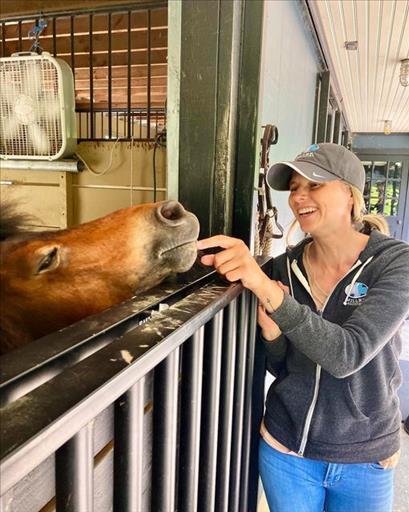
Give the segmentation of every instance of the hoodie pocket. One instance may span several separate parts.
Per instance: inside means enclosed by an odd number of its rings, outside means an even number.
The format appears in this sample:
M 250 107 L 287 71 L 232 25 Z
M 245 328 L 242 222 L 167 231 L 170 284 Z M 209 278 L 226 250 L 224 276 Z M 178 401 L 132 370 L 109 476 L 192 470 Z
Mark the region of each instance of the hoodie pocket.
M 327 375 L 321 383 L 320 391 L 312 423 L 310 440 L 330 444 L 348 444 L 367 441 L 370 437 L 370 419 L 360 410 L 355 401 L 349 384 L 346 380 L 336 379 Z

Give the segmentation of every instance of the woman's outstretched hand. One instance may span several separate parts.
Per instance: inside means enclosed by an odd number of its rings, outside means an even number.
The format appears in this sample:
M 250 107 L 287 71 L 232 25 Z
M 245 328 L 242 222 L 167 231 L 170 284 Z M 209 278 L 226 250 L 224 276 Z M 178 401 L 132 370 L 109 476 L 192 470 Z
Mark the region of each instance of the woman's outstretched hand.
M 197 246 L 199 250 L 220 247 L 226 250 L 213 254 L 208 254 L 201 257 L 202 264 L 212 266 L 229 281 L 232 282 L 241 280 L 243 286 L 255 292 L 268 278 L 259 266 L 251 254 L 248 248 L 242 240 L 222 235 L 217 235 L 206 239 L 198 241 Z
M 229 281 L 232 282 L 240 280 L 244 286 L 250 290 L 256 295 L 267 312 L 271 313 L 281 305 L 284 297 L 284 290 L 277 282 L 270 279 L 261 269 L 242 240 L 222 235 L 217 235 L 197 242 L 197 249 L 202 250 L 212 248 L 223 248 L 224 250 L 215 254 L 208 254 L 201 257 L 202 264 L 212 266 Z

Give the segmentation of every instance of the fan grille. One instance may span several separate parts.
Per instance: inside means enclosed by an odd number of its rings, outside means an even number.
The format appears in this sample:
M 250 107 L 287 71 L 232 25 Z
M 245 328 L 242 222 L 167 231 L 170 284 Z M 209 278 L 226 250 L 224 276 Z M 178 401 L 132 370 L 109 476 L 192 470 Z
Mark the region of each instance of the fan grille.
M 61 109 L 60 105 L 58 71 L 53 62 L 43 58 L 30 58 L 18 57 L 14 60 L 8 60 L 0 61 L 0 84 L 1 88 L 0 103 L 0 151 L 2 156 L 40 156 L 45 159 L 57 154 L 63 145 Z

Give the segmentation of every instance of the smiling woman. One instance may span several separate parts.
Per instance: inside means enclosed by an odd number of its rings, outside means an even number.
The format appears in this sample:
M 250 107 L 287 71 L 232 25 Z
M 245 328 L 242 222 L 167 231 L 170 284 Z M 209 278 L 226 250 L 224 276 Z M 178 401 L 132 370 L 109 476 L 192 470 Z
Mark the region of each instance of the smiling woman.
M 276 163 L 268 170 L 267 181 L 273 190 L 290 190 L 289 204 L 306 237 L 272 262 L 267 276 L 259 267 L 242 241 L 219 235 L 199 242 L 198 249 L 221 246 L 226 250 L 202 257 L 202 263 L 212 265 L 230 281 L 241 280 L 259 299 L 259 337 L 266 350 L 267 368 L 276 378 L 267 394 L 265 414 L 260 427 L 259 468 L 270 510 L 283 512 L 302 511 L 306 512 L 347 510 L 352 511 L 391 512 L 394 468 L 399 458 L 400 416 L 397 389 L 400 382 L 399 357 L 402 324 L 409 313 L 409 245 L 386 236 L 384 219 L 363 212 L 364 169 L 358 158 L 344 147 L 328 143 L 311 146 L 293 161 Z
M 185 272 L 193 265 L 197 254 L 196 244 L 199 228 L 197 218 L 176 201 L 166 201 L 159 203 L 145 204 L 117 211 L 107 216 L 69 230 L 54 232 L 27 233 L 22 230 L 23 216 L 15 215 L 10 208 L 3 209 L 0 227 L 0 296 L 2 307 L 2 320 L 0 328 L 0 353 L 6 352 L 129 298 L 158 284 L 172 272 Z

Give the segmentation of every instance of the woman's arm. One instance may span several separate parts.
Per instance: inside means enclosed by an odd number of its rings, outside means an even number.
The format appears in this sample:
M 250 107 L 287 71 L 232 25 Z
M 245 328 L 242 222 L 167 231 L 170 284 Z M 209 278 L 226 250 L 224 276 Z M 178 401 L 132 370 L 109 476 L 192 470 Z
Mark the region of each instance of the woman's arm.
M 409 248 L 400 251 L 377 282 L 369 291 L 364 301 L 352 314 L 342 326 L 324 319 L 307 306 L 299 304 L 295 299 L 282 291 L 276 282 L 269 279 L 260 269 L 243 242 L 221 236 L 205 240 L 201 248 L 218 245 L 229 248 L 215 255 L 205 256 L 207 264 L 213 264 L 219 272 L 223 273 L 227 270 L 226 278 L 232 281 L 241 279 L 244 285 L 256 294 L 284 335 L 303 353 L 335 377 L 342 378 L 352 374 L 367 364 L 383 347 L 391 338 L 409 313 Z

